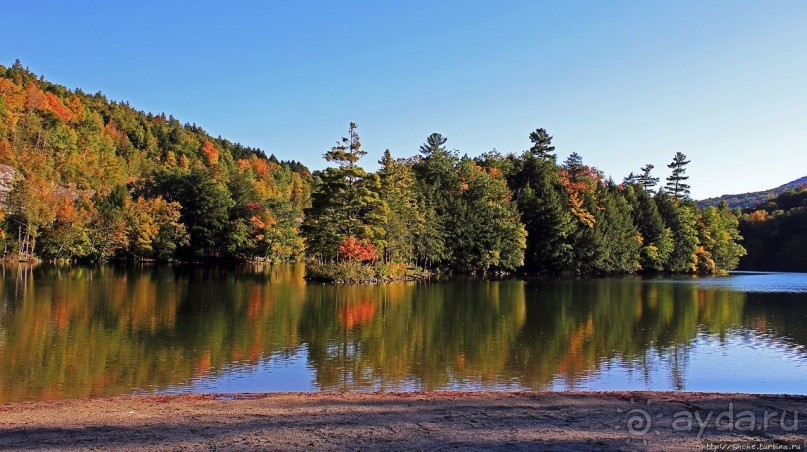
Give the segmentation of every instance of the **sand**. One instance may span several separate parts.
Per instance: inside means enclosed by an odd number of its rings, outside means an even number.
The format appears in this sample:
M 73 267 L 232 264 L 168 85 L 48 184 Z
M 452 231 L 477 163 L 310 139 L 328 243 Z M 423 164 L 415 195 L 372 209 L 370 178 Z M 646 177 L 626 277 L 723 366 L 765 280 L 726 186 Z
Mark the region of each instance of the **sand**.
M 630 450 L 701 450 L 702 441 L 760 441 L 764 445 L 803 444 L 807 436 L 807 397 L 728 394 L 654 392 L 433 392 L 425 393 L 314 393 L 278 393 L 270 394 L 133 396 L 10 404 L 0 406 L 0 449 L 143 449 L 158 450 L 326 449 L 442 450 L 446 449 Z M 645 434 L 642 423 L 626 425 L 631 417 L 646 421 L 644 412 L 630 410 L 644 410 L 651 421 Z M 710 420 L 702 433 L 698 421 Z M 692 428 L 687 430 L 687 412 L 692 420 Z M 749 411 L 756 418 L 752 425 Z M 767 411 L 768 423 L 762 422 Z

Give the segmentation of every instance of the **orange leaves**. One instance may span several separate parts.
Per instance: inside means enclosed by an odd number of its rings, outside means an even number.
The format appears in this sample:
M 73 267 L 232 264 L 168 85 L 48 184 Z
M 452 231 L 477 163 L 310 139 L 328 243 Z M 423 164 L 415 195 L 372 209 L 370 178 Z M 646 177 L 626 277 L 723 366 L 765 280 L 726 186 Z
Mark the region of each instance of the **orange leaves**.
M 219 152 L 216 148 L 210 141 L 206 141 L 203 145 L 201 149 L 202 152 L 205 156 L 207 160 L 210 165 L 216 165 L 219 160 Z
M 15 156 L 11 145 L 9 141 L 4 138 L 0 138 L 0 163 L 13 163 L 15 160 Z
M 593 214 L 586 209 L 583 204 L 583 195 L 590 195 L 595 193 L 598 185 L 602 182 L 603 176 L 601 172 L 595 168 L 581 164 L 573 175 L 566 169 L 561 169 L 559 172 L 563 185 L 569 197 L 569 207 L 572 214 L 575 218 L 587 227 L 594 227 L 596 220 Z
M 564 186 L 568 194 L 577 193 L 592 193 L 596 191 L 597 186 L 603 179 L 603 175 L 600 171 L 593 167 L 583 165 L 578 174 L 571 174 L 565 168 L 559 171 Z
M 745 215 L 745 219 L 750 222 L 758 223 L 759 222 L 763 222 L 767 220 L 768 216 L 767 212 L 764 210 L 757 210 L 752 213 Z
M 25 88 L 25 104 L 27 108 L 34 110 L 49 110 L 49 104 L 45 94 L 34 82 L 30 82 Z
M 252 229 L 252 235 L 259 240 L 263 239 L 270 230 L 277 224 L 277 220 L 274 218 L 269 210 L 258 202 L 249 202 L 246 206 L 252 214 L 249 221 Z
M 338 320 L 348 328 L 370 323 L 373 319 L 376 311 L 375 304 L 370 300 L 363 300 L 355 304 L 350 304 L 339 308 L 337 315 Z
M 115 145 L 120 147 L 125 143 L 128 138 L 125 133 L 124 133 L 118 129 L 114 121 L 109 121 L 104 127 L 105 133 L 111 137 L 115 143 Z
M 367 261 L 371 261 L 377 259 L 377 249 L 373 244 L 366 240 L 360 240 L 352 236 L 346 236 L 344 240 L 339 245 L 337 251 L 338 256 L 344 259 L 350 260 Z
M 238 159 L 236 163 L 238 168 L 240 172 L 242 172 L 251 167 L 249 160 L 243 159 Z
M 23 108 L 25 101 L 25 97 L 24 93 L 20 88 L 20 87 L 10 80 L 4 78 L 0 78 L 0 98 L 2 98 L 5 105 L 6 109 L 12 112 L 20 112 Z
M 266 228 L 266 224 L 259 216 L 255 215 L 254 215 L 250 218 L 250 222 L 254 230 L 262 230 Z
M 569 203 L 571 214 L 587 227 L 591 228 L 595 226 L 596 220 L 594 216 L 584 208 L 583 204 L 577 193 L 574 192 L 570 194 Z
M 58 97 L 52 93 L 47 93 L 46 97 L 49 108 L 55 115 L 65 122 L 69 122 L 72 118 L 72 113 L 70 109 L 64 105 Z
M 62 223 L 66 223 L 70 224 L 75 222 L 78 216 L 78 211 L 74 203 L 69 195 L 67 196 L 63 196 L 61 205 L 59 207 L 56 214 L 56 220 Z
M 260 176 L 267 177 L 269 174 L 269 163 L 265 160 L 257 158 L 253 160 L 252 165 L 256 174 Z
M 73 118 L 76 122 L 83 120 L 86 116 L 85 107 L 79 97 L 72 95 L 69 100 L 69 108 L 72 114 Z

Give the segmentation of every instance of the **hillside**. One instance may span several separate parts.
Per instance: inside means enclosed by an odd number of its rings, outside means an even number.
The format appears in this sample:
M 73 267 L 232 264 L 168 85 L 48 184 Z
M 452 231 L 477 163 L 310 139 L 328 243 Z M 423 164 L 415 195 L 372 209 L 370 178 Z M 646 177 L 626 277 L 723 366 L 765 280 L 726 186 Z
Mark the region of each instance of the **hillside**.
M 741 217 L 740 230 L 744 238 L 743 244 L 749 253 L 740 260 L 740 270 L 773 270 L 806 272 L 807 268 L 807 186 L 796 190 L 789 190 L 757 206 L 755 210 L 750 209 Z
M 743 209 L 754 207 L 771 199 L 790 189 L 797 189 L 807 183 L 807 176 L 805 176 L 775 188 L 763 191 L 738 194 L 726 195 L 706 199 L 698 201 L 699 207 L 718 206 L 721 201 L 725 201 L 730 207 L 734 208 L 738 207 Z
M 7 255 L 27 261 L 35 256 L 53 259 L 104 259 L 115 256 L 142 259 L 198 258 L 209 257 L 285 259 L 303 252 L 298 230 L 304 208 L 309 204 L 311 173 L 300 162 L 282 162 L 258 149 L 213 136 L 195 124 L 182 123 L 171 115 L 146 113 L 133 108 L 127 103 L 108 100 L 101 92 L 93 95 L 52 83 L 26 69 L 18 61 L 11 67 L 0 66 L 0 183 L 0 239 Z

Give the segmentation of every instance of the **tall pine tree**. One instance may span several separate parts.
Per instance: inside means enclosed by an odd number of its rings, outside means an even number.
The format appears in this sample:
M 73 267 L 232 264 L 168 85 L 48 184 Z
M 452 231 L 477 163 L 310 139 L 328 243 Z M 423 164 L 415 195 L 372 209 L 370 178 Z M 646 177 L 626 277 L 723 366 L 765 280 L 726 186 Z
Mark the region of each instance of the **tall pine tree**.
M 667 179 L 666 190 L 677 200 L 689 198 L 690 190 L 690 186 L 685 182 L 690 178 L 685 175 L 686 169 L 686 165 L 690 163 L 690 161 L 686 159 L 686 155 L 680 152 L 677 152 L 672 162 L 666 166 L 672 170 L 671 174 Z

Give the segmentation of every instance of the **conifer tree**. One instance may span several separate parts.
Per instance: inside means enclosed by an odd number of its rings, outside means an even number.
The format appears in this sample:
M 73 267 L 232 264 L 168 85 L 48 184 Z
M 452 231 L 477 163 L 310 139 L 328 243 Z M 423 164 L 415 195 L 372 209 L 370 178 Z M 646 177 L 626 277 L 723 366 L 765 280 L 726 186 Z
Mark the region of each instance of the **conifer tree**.
M 348 137 L 345 137 L 325 155 L 325 159 L 338 165 L 326 169 L 318 174 L 319 179 L 312 194 L 312 206 L 306 210 L 302 231 L 306 239 L 309 253 L 323 261 L 333 261 L 338 259 L 338 250 L 341 243 L 349 238 L 367 242 L 379 249 L 384 249 L 385 223 L 387 206 L 381 198 L 379 175 L 368 173 L 357 163 L 366 153 L 362 148 L 355 123 L 350 123 Z
M 417 199 L 417 195 L 414 189 L 415 183 L 414 175 L 411 167 L 405 162 L 393 159 L 389 150 L 386 150 L 380 162 L 381 166 L 378 172 L 381 186 L 381 198 L 386 204 L 388 208 L 384 224 L 386 246 L 383 252 L 384 262 L 404 262 L 416 260 L 415 250 L 416 240 L 419 234 L 423 234 L 426 222 Z
M 686 155 L 680 152 L 677 152 L 672 162 L 666 166 L 672 170 L 671 174 L 667 179 L 666 189 L 672 196 L 675 200 L 685 199 L 689 199 L 690 187 L 686 182 L 689 178 L 689 177 L 685 175 L 686 169 L 686 165 L 690 163 L 690 161 L 686 159 Z
M 552 159 L 554 162 L 554 154 L 555 148 L 551 143 L 553 137 L 548 134 L 546 130 L 542 128 L 539 128 L 529 134 L 529 139 L 534 144 L 530 147 L 529 151 L 534 157 L 547 160 Z
M 641 168 L 641 173 L 636 178 L 636 182 L 648 193 L 653 193 L 655 187 L 658 183 L 660 179 L 651 175 L 651 171 L 655 168 L 653 164 L 647 164 Z
M 514 194 L 517 205 L 527 232 L 527 241 L 525 253 L 525 267 L 528 271 L 538 273 L 556 273 L 564 271 L 570 263 L 571 252 L 570 235 L 573 230 L 572 220 L 566 208 L 561 185 L 553 153 L 555 148 L 551 144 L 551 138 L 544 129 L 538 129 L 529 135 L 533 145 L 516 163 L 514 171 L 510 179 L 510 186 Z

